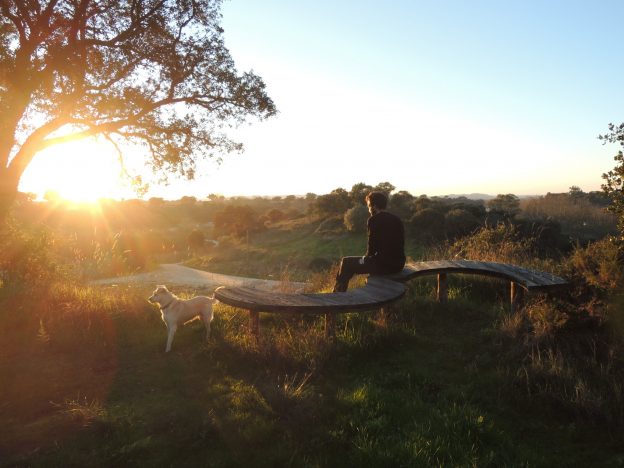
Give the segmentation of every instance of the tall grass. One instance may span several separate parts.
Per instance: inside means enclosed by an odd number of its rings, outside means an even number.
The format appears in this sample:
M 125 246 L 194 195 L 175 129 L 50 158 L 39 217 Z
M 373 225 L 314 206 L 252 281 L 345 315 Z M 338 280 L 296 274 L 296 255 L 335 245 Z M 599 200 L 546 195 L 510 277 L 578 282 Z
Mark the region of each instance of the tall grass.
M 615 217 L 600 206 L 595 205 L 585 198 L 568 196 L 564 194 L 550 194 L 544 197 L 525 199 L 522 203 L 522 217 L 528 219 L 534 219 L 538 220 L 549 219 L 555 220 L 561 224 L 562 232 L 572 237 L 583 241 L 600 239 L 615 232 L 616 228 Z

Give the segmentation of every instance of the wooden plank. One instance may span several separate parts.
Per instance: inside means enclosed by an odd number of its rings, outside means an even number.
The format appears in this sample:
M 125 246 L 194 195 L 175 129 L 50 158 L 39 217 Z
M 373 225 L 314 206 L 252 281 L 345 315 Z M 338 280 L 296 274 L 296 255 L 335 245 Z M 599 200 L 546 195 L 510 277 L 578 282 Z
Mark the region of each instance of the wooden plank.
M 251 310 L 273 312 L 285 312 L 289 311 L 325 313 L 324 310 L 340 311 L 355 309 L 368 309 L 377 308 L 384 304 L 398 299 L 403 296 L 406 290 L 406 286 L 400 283 L 380 279 L 372 281 L 364 287 L 340 293 L 290 294 L 276 293 L 249 288 L 220 288 L 215 291 L 215 297 L 222 302 L 233 306 Z

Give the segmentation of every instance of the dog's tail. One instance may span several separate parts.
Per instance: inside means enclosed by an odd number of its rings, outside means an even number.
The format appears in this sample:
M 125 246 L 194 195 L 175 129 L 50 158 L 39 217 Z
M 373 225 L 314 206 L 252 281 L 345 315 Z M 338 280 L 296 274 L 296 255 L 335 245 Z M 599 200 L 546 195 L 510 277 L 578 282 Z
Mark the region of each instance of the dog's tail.
M 211 297 L 210 297 L 213 302 L 214 303 L 219 302 L 217 298 L 216 300 L 216 292 L 220 289 L 224 288 L 226 286 L 220 286 L 216 288 L 215 291 Z

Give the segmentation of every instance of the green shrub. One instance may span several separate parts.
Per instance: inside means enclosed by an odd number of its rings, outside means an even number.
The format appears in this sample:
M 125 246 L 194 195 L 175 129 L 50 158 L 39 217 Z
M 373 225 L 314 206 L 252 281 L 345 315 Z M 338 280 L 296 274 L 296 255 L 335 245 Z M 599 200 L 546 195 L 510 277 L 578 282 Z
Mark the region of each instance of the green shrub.
M 369 216 L 368 209 L 364 205 L 358 204 L 345 212 L 344 217 L 344 224 L 349 232 L 365 232 L 367 227 L 367 220 Z
M 623 267 L 624 256 L 622 251 L 618 247 L 617 243 L 609 239 L 604 239 L 591 244 L 583 248 L 580 247 L 575 249 L 569 260 L 568 271 L 569 275 L 580 279 L 589 285 L 602 291 L 614 291 L 622 285 L 624 272 Z
M 524 265 L 530 264 L 533 258 L 532 255 L 533 247 L 531 239 L 522 239 L 518 237 L 516 228 L 512 225 L 508 224 L 500 224 L 493 228 L 489 227 L 482 228 L 470 236 L 465 237 L 456 241 L 450 246 L 448 254 L 451 258 L 461 258 Z
M 205 236 L 202 231 L 198 230 L 199 229 L 195 229 L 187 236 L 187 243 L 190 249 L 195 250 L 200 249 L 204 247 L 205 240 Z
M 448 237 L 453 238 L 460 237 L 468 234 L 477 229 L 480 223 L 476 216 L 467 210 L 463 209 L 453 209 L 445 214 L 445 230 Z
M 58 277 L 60 273 L 59 266 L 53 254 L 53 248 L 55 241 L 53 234 L 43 226 L 35 226 L 24 224 L 17 224 L 15 220 L 10 219 L 0 234 L 0 285 L 16 285 L 22 283 L 35 283 L 48 282 Z
M 415 213 L 413 217 L 409 220 L 409 225 L 415 237 L 425 240 L 430 240 L 435 239 L 442 235 L 444 231 L 444 214 L 438 210 L 433 208 L 424 208 Z

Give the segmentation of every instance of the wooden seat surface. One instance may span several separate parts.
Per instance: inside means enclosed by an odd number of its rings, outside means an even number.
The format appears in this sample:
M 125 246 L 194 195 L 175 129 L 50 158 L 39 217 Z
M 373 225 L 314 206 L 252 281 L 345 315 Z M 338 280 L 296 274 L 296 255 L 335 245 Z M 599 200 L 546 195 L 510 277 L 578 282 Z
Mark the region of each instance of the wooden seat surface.
M 246 287 L 220 287 L 215 292 L 215 298 L 224 303 L 232 306 L 259 312 L 303 312 L 323 314 L 329 312 L 338 312 L 352 310 L 364 310 L 377 308 L 401 298 L 406 292 L 406 286 L 400 282 L 380 277 L 369 277 L 365 286 L 338 293 L 298 293 L 294 294 L 284 293 L 279 293 Z
M 534 291 L 545 290 L 566 285 L 568 281 L 555 275 L 514 265 L 491 262 L 482 262 L 467 260 L 443 260 L 437 261 L 418 262 L 407 264 L 402 272 L 390 275 L 384 275 L 380 277 L 396 281 L 405 282 L 416 277 L 444 273 L 452 273 L 475 274 L 505 279 L 517 283 L 528 291 Z

